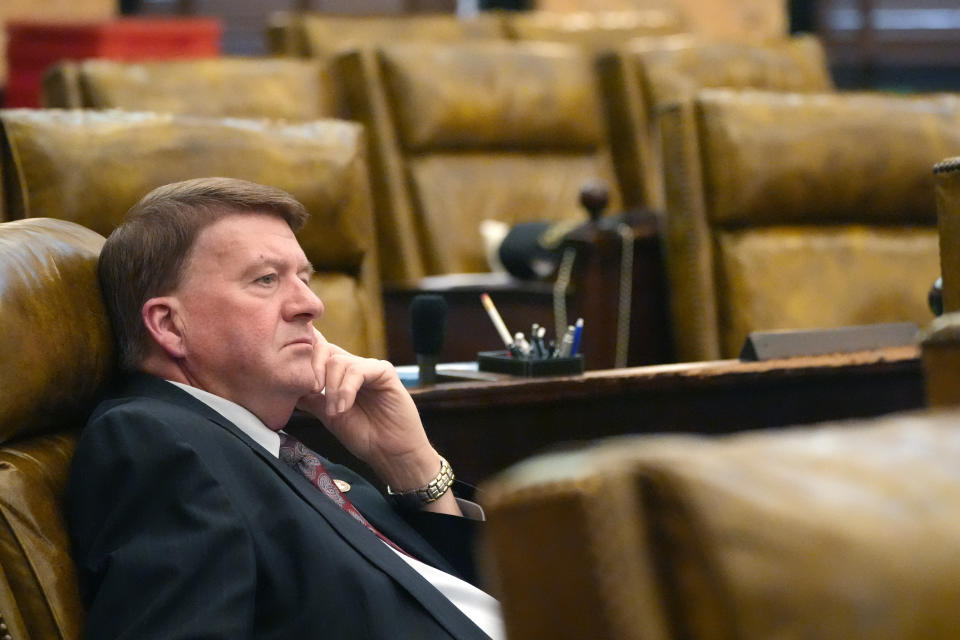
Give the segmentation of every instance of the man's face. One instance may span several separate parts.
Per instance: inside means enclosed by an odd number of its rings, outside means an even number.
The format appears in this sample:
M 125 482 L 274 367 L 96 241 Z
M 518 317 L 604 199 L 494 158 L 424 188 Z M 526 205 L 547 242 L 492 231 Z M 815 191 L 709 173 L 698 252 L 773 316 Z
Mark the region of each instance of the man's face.
M 289 226 L 281 219 L 270 214 L 229 214 L 200 232 L 188 257 L 181 282 L 172 296 L 178 300 L 185 351 L 182 365 L 192 384 L 238 403 L 260 415 L 259 409 L 286 405 L 312 390 L 316 381 L 312 365 L 314 338 L 312 322 L 322 314 L 324 305 L 308 286 L 312 268 Z

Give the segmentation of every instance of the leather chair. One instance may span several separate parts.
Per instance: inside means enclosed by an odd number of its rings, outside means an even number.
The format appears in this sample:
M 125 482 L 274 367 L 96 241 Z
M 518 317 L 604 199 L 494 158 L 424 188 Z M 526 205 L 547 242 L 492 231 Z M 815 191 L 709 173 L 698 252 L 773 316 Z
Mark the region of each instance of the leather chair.
M 96 278 L 96 263 L 104 237 L 71 221 L 35 218 L 0 223 L 0 347 L 3 353 L 0 376 L 5 398 L 0 404 L 0 626 L 0 637 L 11 640 L 46 638 L 80 640 L 83 613 L 62 512 L 69 464 L 77 437 L 99 389 L 112 373 L 113 345 Z
M 680 13 L 673 7 L 654 8 L 617 11 L 588 11 L 566 12 L 539 11 L 507 12 L 503 14 L 505 32 L 509 38 L 517 40 L 530 40 L 564 42 L 581 45 L 593 52 L 612 50 L 636 37 L 673 34 L 685 31 Z
M 115 109 L 189 114 L 214 117 L 267 118 L 294 121 L 306 121 L 338 116 L 339 105 L 337 90 L 328 64 L 317 60 L 237 57 L 170 61 L 132 62 L 100 59 L 61 62 L 45 73 L 42 100 L 46 107 L 67 108 Z
M 328 59 L 346 50 L 386 44 L 415 41 L 452 42 L 473 39 L 497 39 L 506 37 L 500 16 L 495 13 L 484 13 L 471 18 L 461 18 L 452 14 L 340 15 L 312 12 L 273 12 L 268 19 L 268 46 L 273 54 Z
M 409 316 L 408 306 L 415 294 L 436 293 L 450 300 L 457 331 L 442 357 L 471 360 L 481 351 L 500 348 L 501 342 L 479 303 L 480 292 L 490 292 L 495 300 L 512 302 L 503 319 L 513 331 L 524 331 L 533 323 L 560 328 L 583 316 L 592 337 L 584 341 L 584 361 L 589 369 L 661 361 L 664 327 L 659 315 L 665 305 L 644 303 L 663 295 L 654 221 L 645 220 L 621 234 L 611 228 L 603 235 L 609 242 L 587 240 L 578 246 L 571 276 L 554 283 L 513 281 L 491 272 L 480 228 L 488 219 L 510 226 L 529 221 L 561 222 L 572 227 L 588 221 L 579 196 L 584 183 L 596 177 L 609 186 L 608 209 L 619 212 L 621 205 L 596 78 L 588 53 L 578 46 L 566 43 L 489 41 L 452 44 L 408 43 L 350 52 L 337 58 L 336 65 L 351 116 L 365 123 L 369 133 L 375 204 L 388 323 L 388 350 L 395 362 L 412 362 L 412 354 L 404 353 L 410 333 L 393 333 Z M 644 296 L 634 296 L 627 282 L 643 283 Z
M 10 110 L 1 112 L 0 173 L 4 187 L 0 210 L 7 219 L 51 217 L 73 221 L 107 236 L 130 206 L 155 186 L 189 178 L 218 175 L 247 179 L 285 189 L 305 205 L 313 216 L 298 238 L 317 271 L 310 285 L 325 302 L 326 311 L 316 325 L 333 341 L 358 354 L 382 358 L 385 353 L 384 324 L 362 128 L 354 123 L 330 120 L 297 124 L 111 111 Z
M 759 42 L 787 37 L 789 24 L 787 3 L 782 0 L 591 0 L 589 7 L 592 11 L 611 12 L 643 10 L 654 11 L 665 11 L 678 13 L 685 31 L 708 39 L 742 42 L 752 41 Z M 586 4 L 581 0 L 534 0 L 533 6 L 536 10 L 561 13 L 581 12 Z
M 587 178 L 601 178 L 611 186 L 610 208 L 617 209 L 620 203 L 596 81 L 587 55 L 576 46 L 556 43 L 471 42 L 454 44 L 406 43 L 350 52 L 336 59 L 351 116 L 363 122 L 370 133 L 375 205 L 384 282 L 412 281 L 427 275 L 489 271 L 479 228 L 481 220 L 490 219 L 512 224 L 533 220 L 586 220 L 578 201 L 578 191 Z
M 479 488 L 488 519 L 482 558 L 493 593 L 501 599 L 508 636 L 516 640 L 539 638 L 617 640 L 767 640 L 771 638 L 817 638 L 821 640 L 930 640 L 954 638 L 960 625 L 960 541 L 956 534 L 960 512 L 960 414 L 953 411 L 897 414 L 876 419 L 717 436 L 677 435 L 628 436 L 600 442 L 579 450 L 545 454 L 515 465 Z
M 644 205 L 658 211 L 664 208 L 660 131 L 657 116 L 662 108 L 675 102 L 689 100 L 700 88 L 749 88 L 797 92 L 828 92 L 834 89 L 823 48 L 817 38 L 806 36 L 771 41 L 760 44 L 708 41 L 690 34 L 677 34 L 672 36 L 635 38 L 617 52 L 604 55 L 597 61 L 611 127 L 617 133 L 611 141 L 616 166 L 626 202 L 634 206 Z
M 689 32 L 711 39 L 738 42 L 762 42 L 785 38 L 789 32 L 788 3 L 781 0 L 671 0 L 670 4 L 678 7 Z
M 809 329 L 912 320 L 923 327 L 932 317 L 927 305 L 927 292 L 940 271 L 931 166 L 960 145 L 957 96 L 904 97 L 875 94 L 805 94 L 703 89 L 691 103 L 679 103 L 662 116 L 666 198 L 666 257 L 676 349 L 681 361 L 736 356 L 750 330 Z

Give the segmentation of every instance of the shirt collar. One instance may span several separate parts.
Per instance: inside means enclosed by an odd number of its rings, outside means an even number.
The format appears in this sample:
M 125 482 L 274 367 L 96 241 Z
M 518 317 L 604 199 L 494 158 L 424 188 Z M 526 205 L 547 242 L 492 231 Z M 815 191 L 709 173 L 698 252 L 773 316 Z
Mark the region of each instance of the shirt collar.
M 208 406 L 228 420 L 275 457 L 279 457 L 280 437 L 278 433 L 270 429 L 254 414 L 242 406 L 236 403 L 201 389 L 179 382 L 167 380 L 172 384 L 180 388 Z

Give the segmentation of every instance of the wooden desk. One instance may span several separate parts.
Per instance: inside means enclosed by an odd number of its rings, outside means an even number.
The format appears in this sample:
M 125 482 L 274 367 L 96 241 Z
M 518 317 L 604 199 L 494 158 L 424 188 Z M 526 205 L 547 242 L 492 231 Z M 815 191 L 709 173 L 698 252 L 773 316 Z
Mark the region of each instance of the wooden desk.
M 445 344 L 442 355 L 445 362 L 475 360 L 479 351 L 502 349 L 504 345 L 479 301 L 482 293 L 490 294 L 507 326 L 516 331 L 529 332 L 530 323 L 535 322 L 552 328 L 554 324 L 552 284 L 544 282 L 522 282 L 504 274 L 457 274 L 428 277 L 409 285 L 385 285 L 383 295 L 389 361 L 402 365 L 416 363 L 411 341 L 410 306 L 415 295 L 426 293 L 442 295 L 448 306 Z
M 445 344 L 441 357 L 446 361 L 474 360 L 479 351 L 502 349 L 503 345 L 480 302 L 480 293 L 489 292 L 510 331 L 527 333 L 534 322 L 548 328 L 551 338 L 555 333 L 553 283 L 520 281 L 503 274 L 454 274 L 428 277 L 414 283 L 385 284 L 383 297 L 386 322 L 388 360 L 403 366 L 417 361 L 411 346 L 409 309 L 414 296 L 423 293 L 441 294 L 449 306 Z M 616 230 L 586 226 L 570 243 L 577 252 L 566 300 L 568 325 L 580 317 L 585 321 L 582 349 L 587 369 L 607 369 L 615 366 L 620 305 L 621 252 L 624 240 Z M 629 337 L 622 362 L 632 366 L 672 362 L 672 342 L 667 315 L 668 303 L 666 284 L 662 266 L 657 217 L 647 212 L 635 211 L 623 214 L 632 247 L 630 281 L 623 286 L 630 294 Z
M 474 484 L 526 457 L 551 448 L 573 446 L 596 438 L 633 433 L 674 432 L 720 433 L 874 415 L 919 408 L 925 405 L 923 375 L 917 347 L 900 347 L 859 353 L 751 363 L 732 360 L 642 367 L 588 372 L 580 376 L 528 379 L 501 377 L 495 381 L 468 381 L 411 389 L 431 441 L 452 463 L 460 479 Z M 297 429 L 297 435 L 314 447 L 336 459 L 329 436 L 317 429 Z

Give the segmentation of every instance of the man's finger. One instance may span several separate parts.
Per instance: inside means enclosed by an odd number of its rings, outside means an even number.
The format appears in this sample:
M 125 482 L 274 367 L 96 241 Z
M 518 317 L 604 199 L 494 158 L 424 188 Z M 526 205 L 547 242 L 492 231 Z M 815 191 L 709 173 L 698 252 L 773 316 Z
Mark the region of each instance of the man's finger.
M 340 400 L 342 381 L 345 374 L 348 361 L 347 357 L 332 354 L 326 359 L 325 366 L 326 370 L 325 401 L 324 411 L 327 416 L 332 416 L 336 415 Z
M 330 356 L 331 350 L 331 346 L 320 332 L 314 326 L 314 334 L 315 340 L 312 364 L 316 380 L 315 392 L 320 392 L 326 385 L 326 362 Z
M 352 362 L 346 367 L 337 387 L 337 392 L 336 403 L 333 408 L 336 414 L 340 414 L 344 413 L 352 408 L 356 399 L 356 395 L 365 382 L 366 377 L 363 371 L 363 360 Z

